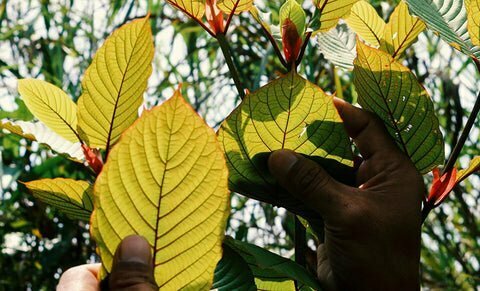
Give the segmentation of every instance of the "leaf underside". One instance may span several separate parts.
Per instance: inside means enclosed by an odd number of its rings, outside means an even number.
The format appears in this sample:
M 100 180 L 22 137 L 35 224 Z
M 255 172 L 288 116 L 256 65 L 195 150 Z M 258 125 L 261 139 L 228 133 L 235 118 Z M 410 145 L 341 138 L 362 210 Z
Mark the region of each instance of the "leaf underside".
M 465 0 L 465 2 L 467 13 L 467 18 L 469 35 L 471 40 L 472 44 L 478 47 L 480 47 L 480 0 Z M 477 53 L 477 57 L 478 59 L 478 55 Z
M 72 219 L 76 219 L 85 221 L 89 221 L 91 213 L 93 209 L 93 187 L 86 181 L 80 181 L 69 179 L 58 178 L 54 179 L 44 179 L 25 183 L 25 185 L 32 193 L 34 197 L 49 205 L 54 207 Z
M 319 50 L 324 56 L 328 60 L 337 66 L 348 70 L 353 69 L 353 62 L 356 56 L 356 37 L 352 30 L 345 24 L 340 24 L 326 33 L 319 33 L 317 36 Z
M 106 272 L 110 271 L 114 252 L 121 240 L 131 234 L 143 235 L 152 246 L 155 278 L 159 288 L 167 290 L 189 289 L 196 290 L 207 290 L 211 286 L 215 267 L 221 256 L 221 245 L 229 209 L 229 194 L 227 186 L 228 174 L 223 154 L 216 140 L 215 134 L 177 92 L 174 96 L 162 105 L 144 113 L 136 123 L 123 134 L 121 140 L 113 149 L 95 185 L 95 202 L 96 208 L 92 217 L 92 233 L 98 245 L 98 250 Z
M 371 4 L 365 1 L 360 1 L 352 7 L 349 17 L 345 20 L 350 27 L 364 40 L 372 46 L 379 47 L 384 33 L 386 24 L 382 18 L 378 15 L 376 11 Z
M 267 169 L 267 159 L 271 152 L 280 149 L 291 149 L 320 163 L 338 179 L 349 179 L 352 163 L 351 144 L 332 101 L 332 97 L 327 95 L 318 87 L 304 79 L 295 73 L 291 72 L 261 88 L 257 91 L 246 96 L 240 106 L 228 117 L 219 130 L 219 139 L 225 152 L 230 173 L 229 184 L 231 190 L 262 201 L 287 208 L 295 213 L 306 216 L 319 217 L 306 209 L 301 202 L 295 199 L 280 188 Z
M 78 101 L 78 127 L 80 135 L 91 148 L 108 148 L 116 142 L 124 130 L 128 128 L 138 118 L 138 110 L 143 101 L 143 95 L 152 71 L 152 62 L 154 50 L 152 35 L 148 17 L 136 20 L 123 26 L 112 34 L 97 52 L 82 81 L 82 94 Z
M 354 83 L 359 96 L 358 101 L 363 108 L 375 113 L 382 119 L 387 129 L 398 145 L 410 158 L 420 172 L 425 174 L 444 162 L 444 153 L 443 138 L 439 128 L 439 122 L 434 112 L 433 103 L 424 88 L 420 85 L 411 71 L 386 53 L 357 42 L 357 58 L 354 63 Z
M 193 18 L 201 19 L 205 13 L 206 7 L 205 3 L 207 2 L 204 0 L 167 0 L 170 4 L 178 9 L 179 9 L 185 13 L 189 16 Z
M 347 16 L 350 12 L 353 5 L 360 0 L 314 0 L 315 6 L 319 9 L 320 21 L 320 26 L 318 30 L 320 32 L 325 32 L 331 29 L 336 26 L 340 18 Z
M 218 8 L 224 12 L 228 14 L 230 14 L 235 8 L 235 14 L 238 14 L 245 11 L 249 11 L 252 8 L 254 0 L 218 0 L 217 3 Z

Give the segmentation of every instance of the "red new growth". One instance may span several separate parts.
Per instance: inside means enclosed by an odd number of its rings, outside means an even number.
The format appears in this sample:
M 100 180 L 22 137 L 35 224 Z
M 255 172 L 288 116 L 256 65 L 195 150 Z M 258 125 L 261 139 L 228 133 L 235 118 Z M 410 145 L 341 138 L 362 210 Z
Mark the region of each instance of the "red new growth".
M 298 33 L 296 25 L 289 19 L 286 19 L 282 26 L 282 40 L 284 53 L 287 63 L 291 64 L 295 62 L 297 57 L 299 54 L 302 44 L 302 39 Z
M 82 144 L 82 149 L 89 166 L 93 169 L 96 174 L 100 173 L 103 167 L 103 161 L 101 155 L 99 151 L 95 149 L 91 149 L 91 148 L 84 144 Z
M 433 173 L 434 177 L 431 189 L 428 197 L 427 202 L 432 208 L 437 206 L 441 204 L 447 197 L 457 183 L 457 169 L 455 168 L 444 174 L 440 178 L 440 172 L 438 168 L 434 168 Z
M 206 18 L 216 36 L 219 33 L 223 33 L 225 29 L 224 22 L 224 17 L 222 12 L 217 6 L 217 1 L 215 0 L 207 0 L 206 3 L 207 7 L 206 12 Z

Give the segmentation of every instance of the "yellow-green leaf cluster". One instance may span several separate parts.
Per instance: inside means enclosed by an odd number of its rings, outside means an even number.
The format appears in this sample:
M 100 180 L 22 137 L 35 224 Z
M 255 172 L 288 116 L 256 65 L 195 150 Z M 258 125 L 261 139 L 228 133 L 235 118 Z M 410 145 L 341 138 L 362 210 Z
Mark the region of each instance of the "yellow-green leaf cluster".
M 336 26 L 340 18 L 346 17 L 350 12 L 353 5 L 360 0 L 313 0 L 314 4 L 319 10 L 315 13 L 319 15 L 319 19 L 320 25 L 317 32 L 325 32 Z
M 127 129 L 110 153 L 109 158 L 95 184 L 95 211 L 92 217 L 92 233 L 98 245 L 99 253 L 106 271 L 110 271 L 114 252 L 121 240 L 132 233 L 144 236 L 152 247 L 155 279 L 161 290 L 179 290 L 185 288 L 195 288 L 195 290 L 209 290 L 212 283 L 215 266 L 221 257 L 221 246 L 229 210 L 229 191 L 227 186 L 228 172 L 223 153 L 217 141 L 215 133 L 184 100 L 178 92 L 162 105 L 144 113 L 131 128 Z
M 25 183 L 25 185 L 32 193 L 36 198 L 54 207 L 72 219 L 76 219 L 85 221 L 89 221 L 91 213 L 93 210 L 93 187 L 88 182 L 69 179 L 58 178 L 56 179 L 44 179 Z
M 104 45 L 98 50 L 82 81 L 83 93 L 79 99 L 78 104 L 79 109 L 78 118 L 79 133 L 89 146 L 95 148 L 109 149 L 112 144 L 116 142 L 124 130 L 130 126 L 138 118 L 138 110 L 143 101 L 143 95 L 152 71 L 151 63 L 153 58 L 154 51 L 152 35 L 148 17 L 131 22 L 115 31 L 106 41 Z
M 228 14 L 230 14 L 233 10 L 235 14 L 240 14 L 241 12 L 248 11 L 253 7 L 253 0 L 218 0 L 217 3 L 217 7 L 218 5 L 219 9 Z
M 381 42 L 382 37 L 385 30 L 386 25 L 383 19 L 379 16 L 375 10 L 368 2 L 364 1 L 358 1 L 352 8 L 349 16 L 346 20 L 347 24 L 364 40 L 372 46 L 379 47 Z
M 473 45 L 478 46 L 480 46 L 480 0 L 465 0 L 465 2 L 467 13 L 468 29 L 470 36 L 471 41 Z
M 465 169 L 461 170 L 457 172 L 457 183 L 458 183 L 464 180 L 469 176 L 474 173 L 478 171 L 480 171 L 480 156 L 475 156 L 470 162 L 469 166 Z
M 201 19 L 205 13 L 206 7 L 206 0 L 167 0 L 171 5 L 182 11 L 188 15 L 189 16 L 193 18 Z

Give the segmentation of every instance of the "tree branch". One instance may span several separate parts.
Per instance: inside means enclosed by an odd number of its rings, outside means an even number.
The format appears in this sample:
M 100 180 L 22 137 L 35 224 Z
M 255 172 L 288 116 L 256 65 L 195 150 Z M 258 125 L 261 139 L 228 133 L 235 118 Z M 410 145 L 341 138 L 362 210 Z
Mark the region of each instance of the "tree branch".
M 245 96 L 245 91 L 242 84 L 238 71 L 233 61 L 233 57 L 231 53 L 230 46 L 226 38 L 224 33 L 218 33 L 217 36 L 217 40 L 223 53 L 226 62 L 230 72 L 232 78 L 238 91 L 239 95 L 243 100 Z

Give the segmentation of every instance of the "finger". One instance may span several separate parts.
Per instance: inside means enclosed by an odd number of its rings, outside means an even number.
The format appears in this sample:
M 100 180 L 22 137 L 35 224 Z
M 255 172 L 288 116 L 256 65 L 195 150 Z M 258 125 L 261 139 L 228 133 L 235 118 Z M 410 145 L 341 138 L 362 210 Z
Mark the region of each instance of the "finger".
M 312 209 L 315 210 L 327 220 L 332 210 L 336 209 L 340 199 L 346 186 L 336 181 L 318 164 L 290 150 L 279 150 L 272 153 L 269 158 L 268 163 L 271 174 L 275 177 L 279 184 L 295 197 L 303 202 Z
M 120 244 L 115 253 L 112 269 L 108 281 L 108 288 L 111 290 L 141 290 L 143 291 L 158 290 L 155 281 L 153 271 L 154 268 L 151 253 L 151 248 L 148 242 L 143 237 L 137 236 L 128 236 Z
M 66 271 L 61 277 L 56 289 L 58 291 L 95 291 L 99 290 L 99 284 L 97 279 L 97 275 L 100 268 L 101 264 L 88 264 L 71 268 Z
M 324 290 L 339 290 L 335 287 L 335 283 L 332 270 L 330 264 L 325 246 L 325 244 L 320 244 L 317 249 L 317 276 Z
M 345 128 L 350 137 L 353 139 L 364 159 L 368 159 L 375 154 L 388 154 L 392 151 L 400 151 L 388 133 L 383 124 L 377 117 L 370 113 L 359 108 L 357 108 L 341 99 L 334 98 L 334 103 L 342 120 L 343 120 Z

